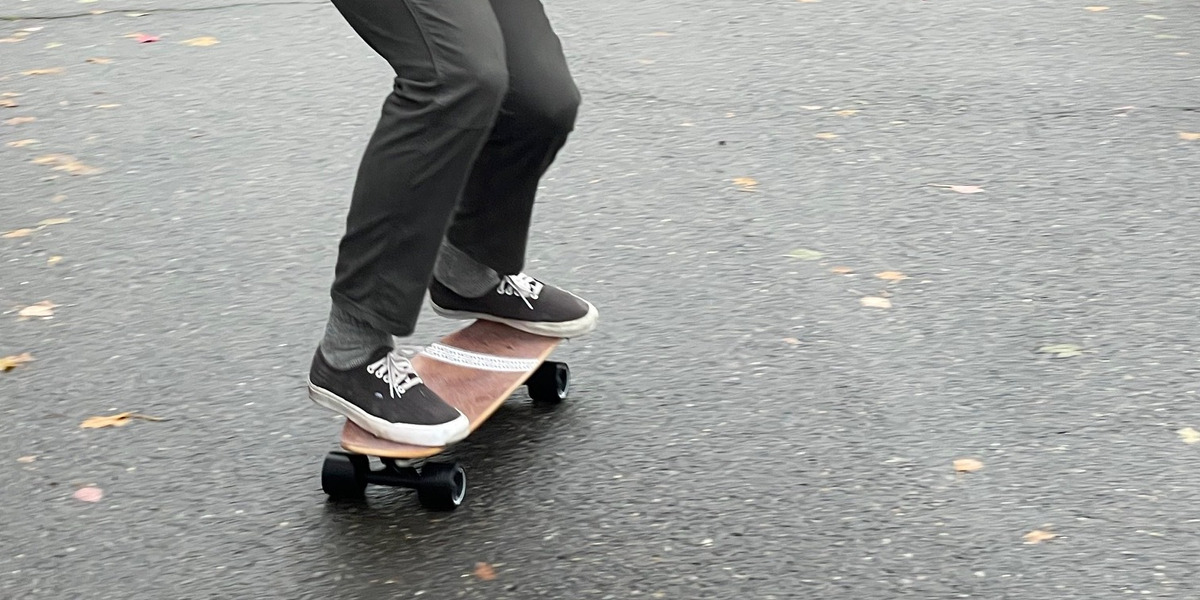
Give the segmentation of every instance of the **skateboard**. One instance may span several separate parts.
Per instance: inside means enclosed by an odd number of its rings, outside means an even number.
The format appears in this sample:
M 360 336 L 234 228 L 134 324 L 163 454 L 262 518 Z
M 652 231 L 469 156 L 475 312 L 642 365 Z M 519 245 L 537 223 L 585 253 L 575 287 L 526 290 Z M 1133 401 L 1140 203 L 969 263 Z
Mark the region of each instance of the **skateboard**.
M 427 386 L 469 418 L 471 434 L 479 427 L 522 385 L 526 386 L 531 400 L 540 403 L 559 403 L 568 396 L 570 372 L 567 364 L 546 360 L 562 340 L 528 333 L 494 322 L 478 320 L 426 347 L 410 360 Z M 326 455 L 322 471 L 322 489 L 332 498 L 361 499 L 368 484 L 416 489 L 419 504 L 430 510 L 451 511 L 461 505 L 466 495 L 467 483 L 465 469 L 458 462 L 431 462 L 425 460 L 443 453 L 450 446 L 432 447 L 403 444 L 381 439 L 346 420 L 341 433 L 341 450 Z M 370 457 L 379 458 L 383 468 L 372 468 Z M 416 463 L 424 461 L 419 471 Z

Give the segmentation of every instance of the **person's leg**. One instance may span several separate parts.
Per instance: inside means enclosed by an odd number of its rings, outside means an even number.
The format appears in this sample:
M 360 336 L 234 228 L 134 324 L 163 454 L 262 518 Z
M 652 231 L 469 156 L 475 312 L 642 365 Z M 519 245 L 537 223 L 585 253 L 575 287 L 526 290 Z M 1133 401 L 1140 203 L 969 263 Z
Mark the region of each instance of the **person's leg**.
M 495 319 L 534 333 L 567 337 L 585 334 L 595 326 L 596 310 L 580 298 L 532 279 L 521 277 L 537 186 L 573 130 L 580 99 L 560 43 L 539 0 L 490 0 L 505 41 L 505 56 L 509 74 L 508 89 L 495 125 L 474 164 L 437 261 L 430 291 L 435 311 L 448 317 Z
M 332 0 L 356 32 L 392 66 L 397 76 L 361 162 L 337 262 L 336 277 L 331 291 L 333 310 L 309 374 L 310 399 L 343 415 L 375 435 L 399 442 L 435 446 L 457 441 L 468 433 L 468 419 L 426 387 L 408 360 L 391 351 L 391 336 L 411 335 L 447 225 L 479 150 L 491 129 L 508 84 L 503 39 L 491 7 L 483 0 Z

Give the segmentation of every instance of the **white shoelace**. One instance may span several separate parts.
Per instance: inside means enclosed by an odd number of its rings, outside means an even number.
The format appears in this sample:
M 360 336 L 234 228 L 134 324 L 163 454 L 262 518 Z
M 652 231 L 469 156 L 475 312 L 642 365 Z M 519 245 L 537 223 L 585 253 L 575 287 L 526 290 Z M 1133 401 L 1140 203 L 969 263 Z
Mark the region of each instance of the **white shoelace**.
M 408 359 L 398 355 L 391 351 L 389 354 L 367 367 L 367 371 L 389 384 L 389 390 L 392 398 L 399 398 L 409 389 L 422 383 L 421 379 L 416 373 Z
M 532 310 L 532 305 L 530 300 L 537 300 L 540 293 L 543 289 L 544 285 L 524 273 L 513 275 L 508 275 L 503 277 L 497 289 L 497 293 L 504 295 L 515 295 L 522 299 L 527 306 Z

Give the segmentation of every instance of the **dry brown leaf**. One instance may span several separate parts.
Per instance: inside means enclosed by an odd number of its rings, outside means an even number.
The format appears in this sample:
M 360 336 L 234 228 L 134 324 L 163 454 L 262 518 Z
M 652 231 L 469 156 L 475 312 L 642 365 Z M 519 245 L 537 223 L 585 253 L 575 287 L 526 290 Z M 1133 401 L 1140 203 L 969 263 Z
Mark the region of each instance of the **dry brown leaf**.
M 824 133 L 819 133 L 815 135 L 816 138 L 824 140 L 830 140 L 838 138 L 838 134 L 826 132 L 822 132 Z
M 854 271 L 852 268 L 843 266 L 832 267 L 831 271 L 832 273 L 842 275 L 846 275 L 854 273 Z
M 1200 432 L 1190 426 L 1177 431 L 1178 434 L 1183 442 L 1187 444 L 1195 444 L 1200 443 Z
M 39 69 L 28 70 L 21 73 L 24 75 L 42 75 L 55 74 L 62 73 L 64 69 L 60 67 L 53 67 L 55 68 Z
M 0 357 L 0 372 L 7 372 L 34 360 L 30 353 L 23 353 L 23 354 L 4 357 Z
M 30 123 L 34 122 L 38 119 L 35 117 L 15 117 L 4 121 L 5 124 L 10 125 L 18 125 Z
M 203 36 L 182 41 L 182 44 L 195 47 L 207 47 L 220 43 L 218 39 L 210 36 Z
M 1200 141 L 1200 132 L 1179 132 L 1179 138 L 1186 141 Z
M 1041 530 L 1035 530 L 1028 533 L 1023 536 L 1027 544 L 1037 544 L 1041 542 L 1050 540 L 1058 537 L 1056 534 Z
M 1100 12 L 1109 10 L 1111 8 L 1108 6 L 1087 6 L 1083 9 L 1093 12 Z
M 953 465 L 956 472 L 974 472 L 982 469 L 984 465 L 981 461 L 974 459 L 967 458 L 965 459 L 958 459 L 953 462 Z
M 27 237 L 32 234 L 36 232 L 36 229 L 27 228 L 23 228 L 12 231 L 6 233 L 1 236 L 0 237 L 12 239 L 15 238 Z
M 93 57 L 89 58 L 84 61 L 88 63 L 99 64 L 109 64 L 113 62 L 113 59 L 109 58 L 101 57 Z
M 47 263 L 48 266 L 53 266 L 59 264 L 63 260 L 63 256 L 52 256 L 48 258 Z
M 902 273 L 897 271 L 886 271 L 875 274 L 877 278 L 889 281 L 899 281 L 908 279 L 908 277 Z
M 34 144 L 39 141 L 35 139 L 24 139 L 20 140 L 13 141 L 6 143 L 6 146 L 14 148 L 19 148 Z
M 79 427 L 89 429 L 111 427 L 122 427 L 136 419 L 157 422 L 165 419 L 131 412 L 125 412 L 114 415 L 106 416 L 96 416 L 86 419 Z
M 24 308 L 19 311 L 18 315 L 23 318 L 43 318 L 52 317 L 54 313 L 53 309 L 58 306 L 50 301 L 46 300 Z
M 887 309 L 892 307 L 892 303 L 887 298 L 877 297 L 865 297 L 860 300 L 863 307 Z
M 496 579 L 496 574 L 494 568 L 486 562 L 477 562 L 474 571 L 474 575 L 479 579 L 485 581 L 490 581 Z
M 97 502 L 101 500 L 103 496 L 103 492 L 100 488 L 88 486 L 78 489 L 72 496 L 77 500 L 85 502 Z

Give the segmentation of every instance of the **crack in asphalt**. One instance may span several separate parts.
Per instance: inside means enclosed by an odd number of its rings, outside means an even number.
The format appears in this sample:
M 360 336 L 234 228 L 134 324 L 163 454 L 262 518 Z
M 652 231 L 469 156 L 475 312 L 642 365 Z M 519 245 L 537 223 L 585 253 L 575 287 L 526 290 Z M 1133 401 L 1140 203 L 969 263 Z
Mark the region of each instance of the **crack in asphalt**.
M 139 13 L 146 14 L 172 12 L 195 12 L 227 9 L 231 8 L 294 5 L 309 5 L 326 4 L 326 0 L 286 0 L 275 2 L 248 2 L 214 6 L 186 8 L 162 8 L 140 9 L 136 8 L 124 9 L 112 9 L 57 15 L 36 15 L 30 16 L 0 15 L 0 21 L 8 21 L 12 22 L 24 20 L 53 20 L 97 16 L 118 13 Z

